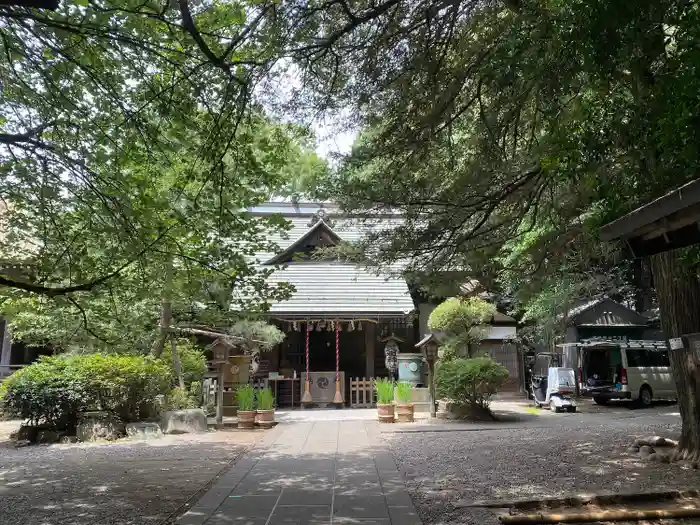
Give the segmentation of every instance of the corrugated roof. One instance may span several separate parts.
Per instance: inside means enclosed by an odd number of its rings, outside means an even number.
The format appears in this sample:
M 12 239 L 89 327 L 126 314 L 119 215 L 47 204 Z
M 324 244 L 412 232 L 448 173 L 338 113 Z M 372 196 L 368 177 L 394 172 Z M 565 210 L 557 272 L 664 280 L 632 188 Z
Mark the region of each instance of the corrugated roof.
M 369 316 L 404 315 L 409 313 L 415 308 L 405 279 L 397 274 L 398 266 L 381 275 L 357 265 L 332 261 L 301 261 L 289 263 L 268 278 L 268 284 L 291 283 L 297 290 L 290 299 L 272 304 L 270 310 L 272 314 L 300 316 L 313 314 L 331 316 L 337 314 L 365 314 Z M 257 215 L 280 214 L 291 223 L 291 229 L 283 235 L 276 235 L 270 238 L 282 250 L 286 249 L 309 231 L 313 225 L 311 219 L 321 206 L 313 203 L 290 204 L 272 203 L 251 209 L 252 213 Z M 384 218 L 349 218 L 336 216 L 337 209 L 324 203 L 324 208 L 328 213 L 333 231 L 344 241 L 351 242 L 360 241 L 369 229 L 389 227 L 397 219 L 392 216 Z M 261 267 L 277 254 L 273 253 L 257 253 L 254 257 Z

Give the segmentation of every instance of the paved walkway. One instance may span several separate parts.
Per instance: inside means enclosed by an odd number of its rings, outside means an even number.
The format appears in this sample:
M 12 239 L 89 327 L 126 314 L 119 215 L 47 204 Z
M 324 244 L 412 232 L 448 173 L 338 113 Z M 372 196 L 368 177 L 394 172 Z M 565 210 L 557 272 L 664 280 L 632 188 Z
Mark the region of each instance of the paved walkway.
M 392 456 L 382 445 L 377 423 L 368 421 L 319 421 L 281 424 L 267 434 L 261 443 L 218 480 L 212 487 L 177 523 L 181 525 L 279 525 L 284 524 L 307 525 L 421 525 Z

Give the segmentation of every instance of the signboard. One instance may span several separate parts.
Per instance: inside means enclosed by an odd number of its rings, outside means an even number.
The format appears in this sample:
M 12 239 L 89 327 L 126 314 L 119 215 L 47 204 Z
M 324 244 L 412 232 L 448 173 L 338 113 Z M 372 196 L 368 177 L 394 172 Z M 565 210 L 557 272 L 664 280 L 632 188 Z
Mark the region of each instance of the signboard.
M 672 338 L 674 339 L 669 339 L 669 345 L 671 350 L 682 350 L 684 347 L 682 338 Z

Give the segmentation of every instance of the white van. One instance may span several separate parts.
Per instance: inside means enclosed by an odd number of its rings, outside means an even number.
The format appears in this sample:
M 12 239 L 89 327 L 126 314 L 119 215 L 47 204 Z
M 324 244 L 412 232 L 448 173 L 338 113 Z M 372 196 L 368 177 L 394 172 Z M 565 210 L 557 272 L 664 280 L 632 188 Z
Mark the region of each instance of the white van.
M 599 344 L 581 347 L 579 365 L 579 383 L 581 394 L 590 395 L 597 404 L 605 404 L 612 399 L 625 399 L 638 402 L 644 406 L 649 406 L 656 399 L 677 399 L 675 383 L 672 375 L 667 347 L 661 342 L 639 342 L 639 344 Z

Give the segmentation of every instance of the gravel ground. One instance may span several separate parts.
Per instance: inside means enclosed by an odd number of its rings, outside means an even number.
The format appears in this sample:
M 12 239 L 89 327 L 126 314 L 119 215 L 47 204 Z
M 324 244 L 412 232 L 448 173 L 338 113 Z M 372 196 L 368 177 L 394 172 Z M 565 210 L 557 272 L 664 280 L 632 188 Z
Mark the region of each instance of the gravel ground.
M 17 424 L 2 422 L 0 426 L 0 525 L 156 525 L 165 521 L 222 470 L 260 438 L 261 432 L 220 431 L 199 435 L 168 436 L 150 441 L 122 441 L 112 444 L 32 446 L 16 449 L 5 439 Z
M 677 436 L 680 429 L 677 423 L 649 424 L 649 419 L 621 421 L 587 426 L 586 421 L 572 421 L 572 427 L 562 427 L 559 419 L 555 428 L 514 428 L 497 430 L 400 433 L 386 434 L 389 445 L 405 478 L 410 493 L 425 525 L 447 525 L 458 524 L 485 525 L 497 522 L 488 510 L 456 509 L 452 503 L 457 500 L 509 499 L 601 491 L 628 491 L 700 487 L 700 471 L 673 465 L 642 462 L 638 459 L 614 451 L 615 445 L 627 445 L 633 438 L 651 435 Z

